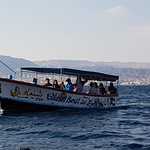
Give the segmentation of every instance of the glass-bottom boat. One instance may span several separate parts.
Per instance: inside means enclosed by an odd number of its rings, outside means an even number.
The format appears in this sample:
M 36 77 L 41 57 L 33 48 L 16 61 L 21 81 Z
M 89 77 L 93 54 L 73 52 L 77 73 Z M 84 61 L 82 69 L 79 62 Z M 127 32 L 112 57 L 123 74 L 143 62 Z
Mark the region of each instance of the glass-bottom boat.
M 118 84 L 119 78 L 118 76 L 110 75 L 97 72 L 93 72 L 73 69 L 65 68 L 33 68 L 21 68 L 20 79 L 16 80 L 4 78 L 0 78 L 0 98 L 1 108 L 5 110 L 32 110 L 41 111 L 45 110 L 47 111 L 60 108 L 81 109 L 102 109 L 111 108 L 115 106 L 118 100 L 118 94 L 117 90 L 115 92 L 111 92 L 110 87 L 107 85 L 109 84 L 113 85 L 114 83 Z M 68 77 L 72 83 L 72 87 L 75 86 L 73 90 L 71 91 L 65 88 L 65 83 L 63 84 L 64 89 L 58 87 L 54 87 L 50 82 L 54 80 L 59 83 L 64 83 Z M 82 82 L 82 92 L 80 87 L 80 91 L 74 89 L 81 85 Z M 50 83 L 48 84 L 42 84 L 45 79 Z M 102 93 L 101 87 L 98 85 L 102 85 L 104 90 Z M 117 89 L 117 85 L 116 87 L 112 88 Z

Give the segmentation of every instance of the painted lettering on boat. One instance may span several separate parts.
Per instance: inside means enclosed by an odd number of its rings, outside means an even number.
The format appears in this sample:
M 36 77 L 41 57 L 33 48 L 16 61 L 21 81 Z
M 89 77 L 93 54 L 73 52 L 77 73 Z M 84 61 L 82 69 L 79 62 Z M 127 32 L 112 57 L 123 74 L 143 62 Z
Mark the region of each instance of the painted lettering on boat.
M 47 95 L 47 100 L 52 100 L 61 101 L 65 101 L 67 97 L 67 94 L 64 92 L 59 93 L 53 92 L 49 93 Z
M 47 96 L 47 100 L 61 102 L 65 103 L 69 103 L 83 105 L 87 105 L 89 107 L 98 107 L 96 108 L 103 107 L 107 107 L 109 103 L 111 107 L 112 104 L 113 106 L 113 102 L 110 101 L 115 101 L 115 99 L 113 98 L 109 99 L 111 98 L 99 98 L 101 97 L 95 98 L 87 96 L 81 96 L 73 95 L 73 94 L 71 95 L 64 92 L 60 93 L 61 92 L 56 93 L 58 92 L 50 92 L 52 93 L 48 93 Z
M 24 89 L 26 90 L 19 88 L 21 87 L 16 86 L 13 90 L 10 91 L 11 96 L 15 97 L 24 98 L 29 98 L 34 99 L 36 96 L 36 98 L 40 98 L 44 95 L 42 95 L 42 91 L 40 90 L 34 90 L 30 88 Z
M 10 90 L 10 96 L 18 98 L 25 99 L 28 101 L 41 101 L 47 103 L 54 103 L 56 102 L 73 105 L 75 106 L 76 105 L 85 106 L 89 108 L 104 108 L 114 106 L 116 102 L 116 98 L 112 97 L 96 97 L 85 95 L 79 95 L 72 93 L 68 93 L 64 91 L 57 91 L 49 89 L 47 90 L 39 88 L 33 88 L 26 86 L 20 86 L 16 85 L 13 89 Z

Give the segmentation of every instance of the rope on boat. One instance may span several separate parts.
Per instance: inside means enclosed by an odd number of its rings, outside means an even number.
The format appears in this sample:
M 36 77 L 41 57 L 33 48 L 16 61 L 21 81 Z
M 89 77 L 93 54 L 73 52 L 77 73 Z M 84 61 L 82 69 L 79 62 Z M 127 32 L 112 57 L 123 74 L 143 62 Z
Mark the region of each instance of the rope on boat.
M 5 63 L 1 60 L 0 59 L 0 63 L 3 65 L 9 70 L 14 73 L 14 75 L 15 77 L 17 73 L 15 72 L 17 71 L 15 71 L 11 68 Z

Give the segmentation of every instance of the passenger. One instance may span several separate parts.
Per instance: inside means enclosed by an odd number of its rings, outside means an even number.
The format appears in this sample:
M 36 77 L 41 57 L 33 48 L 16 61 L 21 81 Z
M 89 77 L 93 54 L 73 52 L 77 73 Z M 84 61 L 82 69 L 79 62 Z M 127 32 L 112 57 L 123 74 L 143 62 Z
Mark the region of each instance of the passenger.
M 50 80 L 49 78 L 46 78 L 45 82 L 47 82 L 43 85 L 47 87 L 52 87 L 52 83 L 51 85 Z
M 89 83 L 85 83 L 87 84 L 84 84 L 83 88 L 82 93 L 88 94 L 90 89 L 90 87 Z
M 11 76 L 10 74 L 9 79 L 12 80 L 13 78 L 12 74 Z
M 65 90 L 65 87 L 64 82 L 61 82 L 60 86 L 59 84 L 60 90 Z
M 37 78 L 33 78 L 33 84 L 37 85 Z
M 76 80 L 77 88 L 77 93 L 82 93 L 83 91 L 84 84 L 87 82 L 87 79 L 81 80 L 81 77 L 77 77 L 77 82 Z
M 77 84 L 74 84 L 73 87 L 73 92 L 77 93 L 78 89 Z
M 103 83 L 100 83 L 99 88 L 99 95 L 103 96 L 106 95 L 106 91 L 103 85 Z
M 60 89 L 60 87 L 57 80 L 54 80 L 53 84 L 53 88 L 58 89 Z
M 90 86 L 89 94 L 94 95 L 98 95 L 98 86 L 96 82 L 92 82 L 91 81 Z
M 89 94 L 93 94 L 95 89 L 94 86 L 94 82 L 92 82 L 91 81 L 90 86 Z
M 93 82 L 90 82 L 90 85 L 89 94 L 92 94 L 94 89 L 93 86 Z
M 111 81 L 109 88 L 108 86 L 108 91 L 110 95 L 114 95 L 117 94 L 117 90 L 114 86 L 112 82 Z
M 98 85 L 97 82 L 94 82 L 94 89 L 95 87 L 94 95 L 98 95 L 99 91 Z
M 65 87 L 65 90 L 71 92 L 73 92 L 73 85 L 70 78 L 69 77 L 66 81 L 67 83 Z

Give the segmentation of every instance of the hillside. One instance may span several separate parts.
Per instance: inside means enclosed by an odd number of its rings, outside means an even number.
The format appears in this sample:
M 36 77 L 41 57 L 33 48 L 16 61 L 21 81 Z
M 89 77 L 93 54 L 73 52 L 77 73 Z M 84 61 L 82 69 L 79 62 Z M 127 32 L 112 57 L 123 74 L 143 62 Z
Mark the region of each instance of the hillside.
M 71 68 L 88 70 L 92 71 L 96 71 L 110 74 L 119 75 L 120 77 L 120 82 L 123 84 L 150 84 L 150 63 L 137 63 L 131 62 L 127 63 L 117 62 L 96 62 L 86 61 L 64 60 L 51 60 L 47 61 L 40 61 L 34 62 L 40 66 L 45 67 L 67 67 Z
M 19 71 L 21 67 L 25 67 L 27 66 L 31 67 L 31 66 L 35 67 L 38 66 L 34 63 L 28 60 L 27 60 L 20 58 L 16 58 L 8 56 L 4 56 L 0 55 L 0 60 L 9 66 L 9 67 L 15 71 Z M 13 71 L 11 71 L 2 64 L 0 62 L 0 74 L 1 76 L 5 76 L 13 73 L 11 72 Z
M 39 67 L 37 66 L 44 67 L 67 67 L 76 69 L 80 69 L 92 71 L 96 71 L 110 74 L 119 75 L 121 84 L 150 84 L 150 63 L 130 63 L 110 62 L 96 62 L 77 60 L 58 60 L 38 61 L 34 62 L 24 59 L 20 58 L 16 58 L 8 56 L 4 56 L 0 55 L 0 60 L 7 64 L 7 65 L 15 71 L 19 71 L 21 67 Z M 0 76 L 7 76 L 12 73 L 10 70 L 0 63 Z
M 45 61 L 35 61 L 35 63 L 40 65 L 43 66 L 55 66 L 53 67 L 60 66 L 67 66 L 65 67 L 70 66 L 80 67 L 89 66 L 101 66 L 110 67 L 110 66 L 114 68 L 123 68 L 138 69 L 150 69 L 150 63 L 145 63 L 129 62 L 96 62 L 92 61 L 80 60 L 49 60 Z

